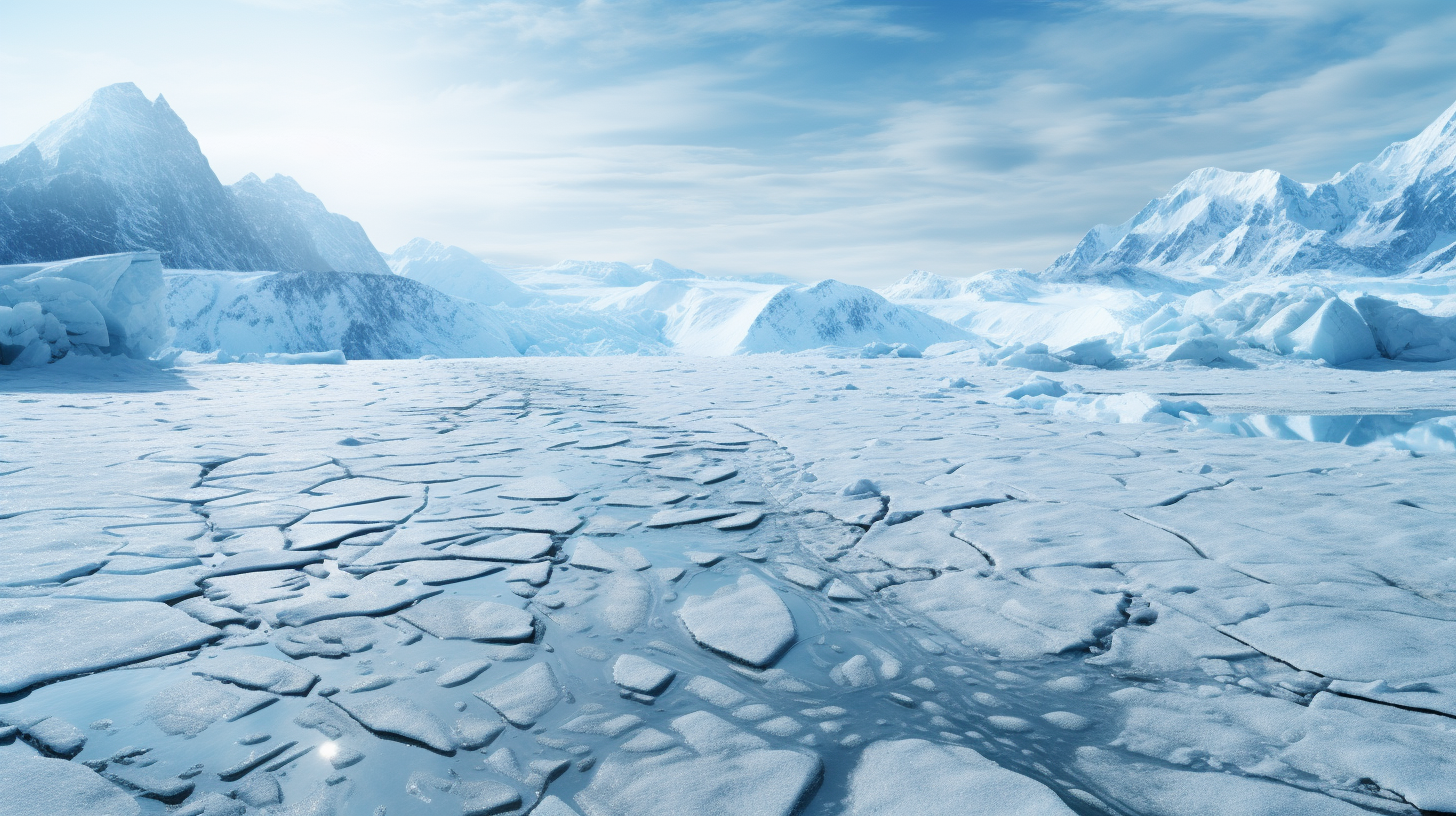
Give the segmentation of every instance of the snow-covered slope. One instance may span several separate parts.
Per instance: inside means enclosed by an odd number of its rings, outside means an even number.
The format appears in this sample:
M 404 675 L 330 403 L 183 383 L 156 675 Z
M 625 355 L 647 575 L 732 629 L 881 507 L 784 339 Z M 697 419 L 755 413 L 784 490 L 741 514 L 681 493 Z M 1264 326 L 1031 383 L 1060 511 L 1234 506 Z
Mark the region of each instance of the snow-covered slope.
M 291 177 L 276 174 L 265 182 L 251 172 L 229 188 L 237 198 L 244 215 L 257 234 L 278 252 L 285 262 L 303 266 L 307 259 L 317 258 L 323 265 L 309 271 L 329 271 L 386 274 L 390 271 L 360 224 L 340 214 L 329 212 L 318 197 L 306 191 Z
M 654 319 L 663 342 L 679 353 L 692 355 L 721 356 L 735 353 L 760 313 L 783 287 L 739 282 L 700 280 L 691 281 L 666 280 L 652 282 L 602 298 L 591 305 L 596 311 L 649 316 Z
M 1247 174 L 1210 168 L 1197 171 L 1120 226 L 1095 226 L 1074 249 L 1054 261 L 1043 274 L 1048 281 L 1093 283 L 1188 292 L 1258 275 L 1288 275 L 1320 271 L 1374 277 L 1456 274 L 1456 109 L 1455 104 L 1414 139 L 1389 146 L 1378 158 L 1320 184 L 1300 184 L 1270 169 Z
M 323 270 L 385 272 L 382 263 L 358 224 L 326 211 L 321 203 L 290 180 L 277 177 L 264 184 L 251 177 L 232 190 L 220 184 L 194 137 L 161 95 L 151 102 L 134 84 L 122 83 L 98 90 L 76 110 L 41 129 L 0 163 L 0 262 L 40 262 L 115 252 L 156 250 L 167 268 L 304 271 Z
M 922 347 L 936 343 L 972 339 L 968 332 L 913 309 L 893 304 L 871 290 L 827 279 L 809 288 L 787 287 L 775 294 L 755 317 L 734 349 L 735 353 L 753 353 L 806 350 L 828 346 L 861 346 L 872 342 L 901 343 Z
M 971 339 L 971 334 L 915 310 L 890 303 L 871 290 L 830 280 L 811 287 L 782 286 L 716 279 L 656 281 L 601 297 L 590 304 L 597 311 L 658 316 L 662 340 L 680 354 L 714 356 L 750 353 L 794 352 L 831 346 L 857 347 L 872 343 L 905 343 L 921 347 L 939 342 Z
M 158 253 L 142 252 L 87 257 L 53 263 L 0 266 L 0 365 L 30 365 L 47 363 L 73 353 L 147 358 L 165 343 L 168 331 L 163 301 L 164 287 Z
M 518 286 L 490 265 L 463 249 L 416 237 L 387 257 L 388 268 L 395 273 L 423 283 L 449 295 L 485 305 L 505 304 L 516 305 L 528 300 L 529 296 Z
M 349 359 L 409 358 L 429 354 L 444 357 L 517 356 L 504 321 L 490 309 L 449 297 L 425 285 L 400 276 L 326 272 L 284 273 L 255 275 L 212 271 L 167 271 L 167 310 L 176 332 L 174 343 L 178 348 L 202 352 L 222 350 L 230 354 L 342 350 Z
M 895 283 L 876 291 L 891 301 L 948 299 L 966 296 L 981 300 L 1023 300 L 1036 294 L 1038 280 L 1023 269 L 992 269 L 967 278 L 951 278 L 918 269 Z

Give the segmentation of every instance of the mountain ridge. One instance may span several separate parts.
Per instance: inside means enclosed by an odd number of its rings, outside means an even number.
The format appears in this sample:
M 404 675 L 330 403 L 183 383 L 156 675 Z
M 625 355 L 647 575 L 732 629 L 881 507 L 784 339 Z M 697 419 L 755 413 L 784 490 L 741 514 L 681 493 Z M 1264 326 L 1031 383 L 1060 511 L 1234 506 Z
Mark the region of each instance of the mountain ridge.
M 0 264 L 40 262 L 120 252 L 156 250 L 167 268 L 209 268 L 237 271 L 344 271 L 388 273 L 360 225 L 324 209 L 321 201 L 299 188 L 282 193 L 271 187 L 264 196 L 244 184 L 243 195 L 219 182 L 195 137 L 161 94 L 150 101 L 134 83 L 119 83 L 99 89 L 74 110 L 44 126 L 0 162 Z
M 1456 107 L 1455 103 L 1412 139 L 1392 144 L 1372 160 L 1317 184 L 1301 183 L 1273 170 L 1242 172 L 1199 168 L 1121 225 L 1094 225 L 1075 247 L 1055 260 L 1040 275 L 1045 282 L 1090 283 L 1185 293 L 1264 275 L 1281 276 L 1316 273 L 1371 277 L 1456 275 Z

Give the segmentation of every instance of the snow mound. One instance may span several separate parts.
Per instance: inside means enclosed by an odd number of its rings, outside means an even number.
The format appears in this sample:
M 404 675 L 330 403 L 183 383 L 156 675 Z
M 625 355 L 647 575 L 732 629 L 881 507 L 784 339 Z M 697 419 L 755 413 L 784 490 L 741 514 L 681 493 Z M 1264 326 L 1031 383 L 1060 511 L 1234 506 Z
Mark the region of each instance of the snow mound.
M 785 288 L 774 295 L 753 320 L 735 349 L 735 353 L 794 352 L 829 346 L 854 347 L 876 342 L 909 344 L 922 348 L 936 343 L 969 339 L 969 333 L 915 310 L 893 304 L 872 290 L 827 279 L 809 288 Z
M 119 355 L 147 359 L 165 344 L 168 332 L 164 307 L 165 288 L 158 252 L 139 252 L 87 257 L 51 263 L 0 266 L 0 364 L 24 366 L 50 362 L 73 352 L 95 355 Z
M 998 765 L 972 749 L 963 746 L 937 744 L 921 739 L 874 742 L 865 748 L 849 779 L 849 804 L 845 816 L 956 816 L 965 812 L 966 803 L 977 802 L 977 813 L 1025 816 L 1069 816 L 1073 813 L 1050 789 L 1040 783 Z
M 320 272 L 253 275 L 210 271 L 167 271 L 167 310 L 176 332 L 174 343 L 180 349 L 201 352 L 222 351 L 229 355 L 339 351 L 351 360 L 416 358 L 428 354 L 444 357 L 517 356 L 504 319 L 489 309 L 443 295 L 429 287 L 400 276 Z
M 388 266 L 394 273 L 423 283 L 451 296 L 485 305 L 518 305 L 530 299 L 528 294 L 490 265 L 463 249 L 416 237 L 387 257 Z

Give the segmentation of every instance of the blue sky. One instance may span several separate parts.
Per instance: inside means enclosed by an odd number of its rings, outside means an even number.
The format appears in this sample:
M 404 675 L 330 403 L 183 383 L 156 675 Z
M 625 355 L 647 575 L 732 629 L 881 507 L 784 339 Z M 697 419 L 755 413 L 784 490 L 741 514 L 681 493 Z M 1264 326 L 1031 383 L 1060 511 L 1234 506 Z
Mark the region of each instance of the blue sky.
M 958 276 L 1004 265 L 1040 269 L 1096 222 L 1120 222 L 1195 168 L 1278 169 L 1301 181 L 1319 181 L 1416 132 L 1456 99 L 1456 3 L 1413 0 L 1394 4 L 1340 0 L 1118 0 L 873 4 L 816 0 L 465 2 L 450 0 L 279 0 L 110 3 L 54 0 L 0 6 L 0 144 L 16 143 L 105 84 L 132 80 L 151 96 L 162 92 L 188 123 L 225 184 L 249 172 L 291 174 L 333 209 L 358 219 L 386 252 L 416 235 L 455 244 L 502 263 L 538 263 L 573 257 L 642 263 L 656 256 L 709 273 L 771 272 L 879 285 L 917 268 Z

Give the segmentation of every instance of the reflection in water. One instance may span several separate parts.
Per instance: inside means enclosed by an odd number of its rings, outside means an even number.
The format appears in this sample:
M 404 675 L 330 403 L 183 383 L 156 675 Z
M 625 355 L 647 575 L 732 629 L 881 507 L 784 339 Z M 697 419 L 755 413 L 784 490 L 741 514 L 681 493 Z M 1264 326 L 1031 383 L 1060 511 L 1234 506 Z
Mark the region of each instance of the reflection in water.
M 1420 410 L 1396 414 L 1321 415 L 1270 415 L 1248 414 L 1204 415 L 1185 412 L 1180 415 L 1193 428 L 1247 437 L 1268 437 L 1280 439 L 1338 443 L 1357 447 L 1380 446 L 1423 453 L 1456 451 L 1456 413 L 1436 410 Z

